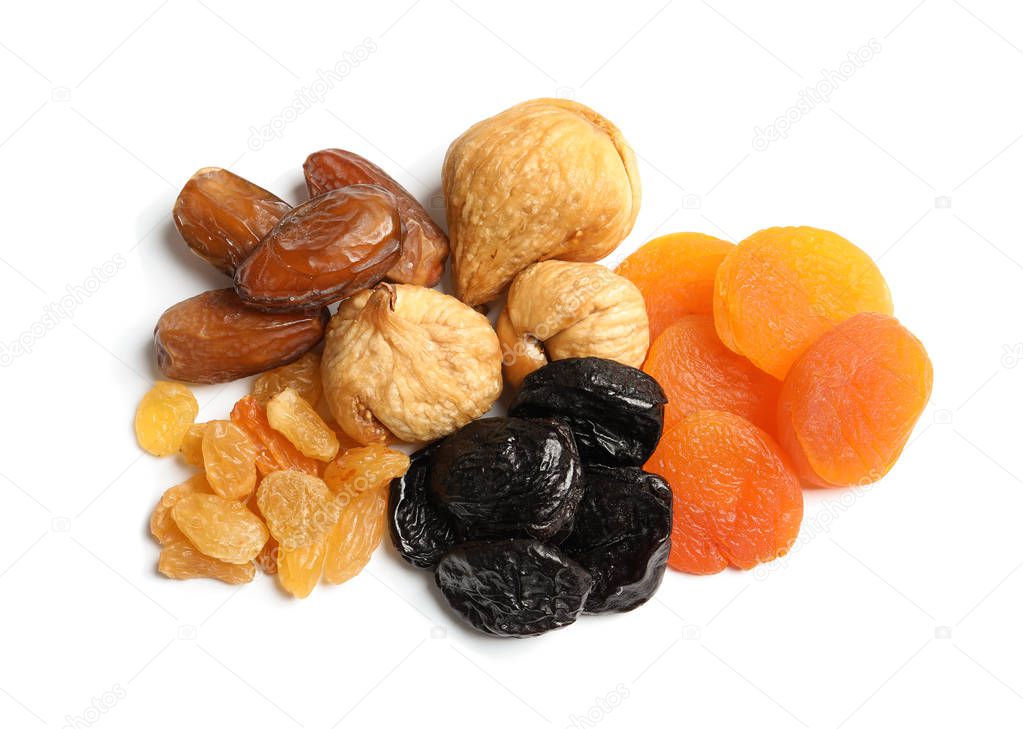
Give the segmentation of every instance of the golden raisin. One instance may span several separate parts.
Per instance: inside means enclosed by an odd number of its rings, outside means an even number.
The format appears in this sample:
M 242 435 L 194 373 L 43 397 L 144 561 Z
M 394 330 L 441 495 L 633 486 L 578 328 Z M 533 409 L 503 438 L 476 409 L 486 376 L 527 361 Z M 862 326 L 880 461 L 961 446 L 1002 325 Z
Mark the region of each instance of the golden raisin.
M 264 408 L 252 395 L 241 398 L 231 411 L 231 420 L 244 429 L 259 447 L 256 464 L 260 474 L 265 475 L 278 470 L 297 469 L 315 476 L 319 474 L 321 464 L 316 460 L 305 456 L 281 434 L 271 427 Z
M 157 504 L 152 513 L 150 521 L 150 531 L 154 538 L 161 544 L 167 544 L 176 538 L 181 539 L 186 538 L 174 522 L 170 513 L 172 508 L 183 496 L 194 493 L 210 493 L 211 489 L 206 481 L 204 474 L 199 473 L 193 476 L 187 480 L 166 490 Z
M 277 559 L 277 575 L 282 588 L 295 597 L 304 598 L 309 595 L 319 581 L 322 573 L 326 551 L 326 543 L 324 538 L 320 538 L 303 546 L 291 548 L 279 547 Z
M 193 423 L 187 430 L 181 444 L 179 451 L 183 459 L 187 464 L 201 468 L 203 467 L 202 444 L 202 439 L 208 423 Z
M 137 409 L 135 419 L 135 431 L 139 445 L 148 452 L 157 456 L 168 456 L 178 451 L 188 429 L 198 413 L 198 404 L 194 396 L 188 388 L 180 383 L 164 381 L 157 381 L 141 400 Z
M 336 456 L 340 446 L 336 436 L 311 405 L 307 402 L 291 387 L 287 387 L 267 402 L 266 411 L 270 426 L 284 435 L 303 455 L 323 461 L 329 461 Z
M 203 554 L 183 537 L 171 541 L 163 546 L 159 557 L 158 570 L 165 576 L 175 579 L 186 579 L 207 577 L 217 579 L 229 584 L 240 584 L 252 581 L 255 575 L 255 566 L 251 561 L 243 564 L 233 564 L 221 561 Z
M 295 390 L 305 401 L 314 406 L 319 402 L 322 389 L 322 381 L 320 371 L 320 355 L 316 352 L 308 352 L 293 362 L 270 370 L 262 374 L 255 379 L 252 386 L 252 394 L 264 407 L 272 397 L 289 387 Z
M 388 484 L 392 479 L 400 477 L 407 471 L 410 461 L 406 454 L 379 444 L 351 448 L 326 465 L 323 475 L 323 479 L 333 493 L 342 498 L 344 503 L 361 493 Z
M 194 493 L 181 496 L 170 511 L 175 523 L 189 541 L 203 554 L 233 564 L 244 564 L 253 560 L 262 549 L 269 535 L 265 525 L 241 503 L 215 494 Z
M 382 485 L 359 494 L 343 507 L 339 519 L 329 535 L 323 577 L 328 583 L 339 584 L 358 574 L 368 562 L 381 540 L 385 531 L 387 504 L 387 488 Z
M 207 479 L 214 492 L 226 498 L 235 499 L 243 499 L 250 495 L 256 486 L 257 472 L 255 462 L 259 450 L 244 430 L 230 421 L 215 420 L 209 422 L 203 436 L 202 447 L 203 460 Z
M 299 470 L 275 471 L 263 478 L 257 490 L 257 503 L 270 532 L 283 548 L 294 549 L 325 538 L 337 519 L 338 507 L 335 498 L 322 480 Z

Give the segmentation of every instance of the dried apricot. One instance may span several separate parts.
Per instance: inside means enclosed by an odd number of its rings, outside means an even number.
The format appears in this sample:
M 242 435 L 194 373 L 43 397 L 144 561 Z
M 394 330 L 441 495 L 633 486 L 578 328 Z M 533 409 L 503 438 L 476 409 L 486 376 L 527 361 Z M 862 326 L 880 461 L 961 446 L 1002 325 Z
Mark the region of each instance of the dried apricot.
M 322 393 L 322 380 L 320 370 L 320 355 L 316 352 L 309 352 L 293 362 L 265 372 L 255 379 L 252 385 L 252 394 L 264 407 L 270 399 L 289 386 L 311 405 L 316 406 Z
M 183 538 L 173 540 L 162 547 L 158 564 L 159 572 L 172 579 L 185 579 L 209 577 L 231 584 L 240 584 L 251 582 L 255 575 L 255 566 L 251 561 L 240 564 L 227 563 L 204 554 Z
M 658 380 L 668 398 L 664 413 L 664 427 L 669 428 L 697 410 L 721 410 L 742 416 L 768 432 L 773 432 L 775 426 L 777 395 L 782 383 L 757 368 L 748 360 L 725 347 L 718 338 L 710 314 L 682 316 L 678 321 L 665 329 L 652 345 L 642 370 Z
M 179 450 L 189 427 L 198 413 L 198 404 L 194 396 L 187 387 L 179 383 L 163 381 L 157 381 L 149 391 L 144 395 L 137 408 L 134 424 L 136 436 L 139 444 L 145 451 L 157 456 L 171 455 Z
M 361 493 L 387 485 L 392 479 L 401 477 L 408 470 L 410 462 L 409 457 L 403 453 L 380 444 L 375 444 L 368 446 L 351 448 L 326 465 L 323 475 L 323 479 L 332 492 L 347 501 Z
M 885 475 L 898 458 L 930 396 L 933 378 L 932 364 L 922 344 L 892 316 L 864 313 L 850 318 L 823 335 L 793 365 L 781 389 L 778 416 L 779 439 L 793 460 L 800 478 L 818 486 L 841 486 L 872 483 Z
M 319 474 L 321 464 L 316 460 L 303 455 L 290 441 L 271 427 L 264 408 L 252 395 L 241 398 L 231 411 L 231 420 L 245 430 L 259 448 L 256 460 L 256 465 L 261 475 L 265 476 L 273 471 L 293 469 L 300 470 L 315 476 Z
M 257 481 L 256 459 L 258 454 L 258 447 L 243 429 L 229 421 L 215 420 L 208 423 L 202 439 L 202 455 L 207 480 L 215 493 L 230 499 L 245 499 L 252 493 Z
M 642 246 L 619 264 L 614 272 L 633 282 L 642 294 L 646 304 L 651 340 L 680 317 L 687 314 L 710 314 L 713 309 L 713 295 L 715 274 L 720 263 L 735 246 L 729 242 L 699 233 L 673 233 L 653 239 Z
M 762 230 L 745 239 L 721 262 L 715 278 L 714 316 L 717 332 L 725 346 L 749 359 L 757 366 L 779 379 L 784 379 L 793 362 L 816 340 L 835 325 L 860 312 L 892 313 L 892 301 L 888 287 L 877 267 L 867 254 L 834 232 L 807 227 L 787 227 Z
M 277 564 L 277 576 L 282 588 L 295 597 L 304 598 L 308 596 L 319 581 L 322 573 L 326 554 L 326 539 L 322 537 L 301 546 L 288 548 L 283 546 L 278 549 Z
M 302 398 L 294 389 L 288 387 L 270 399 L 266 406 L 266 414 L 271 427 L 285 436 L 303 455 L 323 461 L 329 461 L 334 458 L 340 448 L 338 439 L 311 405 Z
M 700 411 L 688 417 L 665 435 L 645 468 L 664 477 L 672 488 L 674 501 L 671 549 L 668 565 L 675 569 L 695 574 L 709 574 L 719 572 L 729 565 L 747 569 L 785 554 L 797 538 L 802 517 L 803 501 L 798 479 L 779 447 L 768 434 L 739 416 L 719 411 Z
M 160 545 L 166 544 L 176 539 L 186 539 L 174 522 L 170 512 L 173 507 L 183 496 L 194 493 L 211 493 L 211 489 L 206 481 L 204 474 L 199 473 L 193 476 L 187 480 L 166 490 L 157 504 L 152 513 L 150 521 L 150 532 Z
M 260 552 L 268 538 L 267 527 L 241 503 L 215 494 L 192 493 L 181 496 L 170 510 L 174 522 L 192 544 L 203 554 L 233 564 L 243 564 L 252 561 Z
M 387 493 L 385 486 L 390 481 L 386 481 L 355 496 L 342 509 L 339 517 L 327 540 L 326 556 L 323 575 L 325 581 L 332 584 L 339 584 L 358 574 L 368 562 L 382 539 L 386 527 Z
M 339 507 L 335 498 L 322 480 L 301 471 L 275 471 L 264 478 L 257 489 L 257 503 L 271 534 L 280 544 L 283 549 L 295 549 L 325 538 L 336 522 Z
M 203 437 L 208 423 L 194 423 L 188 427 L 179 449 L 179 452 L 186 463 L 193 466 L 203 468 L 202 443 Z

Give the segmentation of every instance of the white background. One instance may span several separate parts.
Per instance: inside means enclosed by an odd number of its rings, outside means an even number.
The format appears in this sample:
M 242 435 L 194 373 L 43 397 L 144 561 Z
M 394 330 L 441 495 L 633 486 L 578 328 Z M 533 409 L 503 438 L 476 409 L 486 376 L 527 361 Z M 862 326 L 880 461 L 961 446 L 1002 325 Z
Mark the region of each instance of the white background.
M 650 726 L 869 727 L 881 725 L 1018 726 L 1023 712 L 1020 394 L 1023 389 L 1023 253 L 1019 214 L 1023 152 L 1023 13 L 1017 3 L 976 0 L 757 3 L 732 0 L 609 3 L 485 2 L 231 3 L 221 0 L 9 4 L 0 11 L 0 267 L 3 416 L 0 420 L 0 725 L 6 727 L 359 726 Z M 808 494 L 802 538 L 789 557 L 763 570 L 699 578 L 669 573 L 655 601 L 631 614 L 593 618 L 538 640 L 502 641 L 470 634 L 436 599 L 427 574 L 408 568 L 384 546 L 359 578 L 299 602 L 284 597 L 266 577 L 239 589 L 208 581 L 174 582 L 159 577 L 145 524 L 159 494 L 186 474 L 180 462 L 141 455 L 131 430 L 134 408 L 156 374 L 150 348 L 151 327 L 167 305 L 226 281 L 185 250 L 168 219 L 175 194 L 194 170 L 223 165 L 295 202 L 302 198 L 301 162 L 310 151 L 337 145 L 378 161 L 444 219 L 436 198 L 443 151 L 467 125 L 530 97 L 569 95 L 594 107 L 620 126 L 640 157 L 644 203 L 635 229 L 612 262 L 655 234 L 690 229 L 736 240 L 769 225 L 808 224 L 837 230 L 876 257 L 893 291 L 897 316 L 926 343 L 936 367 L 934 397 L 899 465 L 874 489 Z M 792 115 L 786 136 L 757 151 L 752 140 L 824 78 L 833 81 L 829 99 Z M 223 417 L 248 384 L 197 388 L 202 419 Z M 287 111 L 300 91 L 355 53 L 346 75 L 300 113 Z M 829 73 L 873 39 L 879 50 L 842 80 Z M 275 137 L 255 144 L 252 129 L 274 124 Z

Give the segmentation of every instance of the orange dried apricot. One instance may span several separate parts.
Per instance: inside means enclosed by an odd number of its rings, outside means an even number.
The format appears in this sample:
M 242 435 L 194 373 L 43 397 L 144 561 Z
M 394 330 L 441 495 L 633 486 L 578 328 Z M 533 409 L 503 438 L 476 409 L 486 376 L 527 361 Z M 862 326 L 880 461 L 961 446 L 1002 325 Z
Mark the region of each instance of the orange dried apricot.
M 335 457 L 340 447 L 337 437 L 316 412 L 312 405 L 307 402 L 291 387 L 287 387 L 266 403 L 266 414 L 271 427 L 281 433 L 305 456 L 322 461 L 329 461 Z
M 252 493 L 257 481 L 256 459 L 258 454 L 258 447 L 242 428 L 230 421 L 215 420 L 208 423 L 203 435 L 202 444 L 202 455 L 207 481 L 215 493 L 230 499 L 245 499 Z
M 797 538 L 802 517 L 803 501 L 798 479 L 779 447 L 768 434 L 739 416 L 719 411 L 698 411 L 665 433 L 645 468 L 664 477 L 672 487 L 674 504 L 669 567 L 693 574 L 717 573 L 729 565 L 746 570 L 785 554 Z
M 256 462 L 260 474 L 264 476 L 274 471 L 280 470 L 297 469 L 315 476 L 319 474 L 321 465 L 317 460 L 305 456 L 286 438 L 271 427 L 264 408 L 253 396 L 249 395 L 240 399 L 231 411 L 231 420 L 245 430 L 259 447 Z
M 642 293 L 647 309 L 651 340 L 680 317 L 687 314 L 710 314 L 712 310 L 715 273 L 720 263 L 735 246 L 727 241 L 699 233 L 673 233 L 650 240 L 619 264 L 615 272 L 631 281 Z
M 655 378 L 664 390 L 668 400 L 664 413 L 664 426 L 667 430 L 697 410 L 721 410 L 741 416 L 770 433 L 775 427 L 777 398 L 781 383 L 757 368 L 748 360 L 725 347 L 718 338 L 710 314 L 694 314 L 682 317 L 662 332 L 652 345 L 643 368 L 645 372 Z
M 850 318 L 823 335 L 793 365 L 783 385 L 779 399 L 778 420 L 779 439 L 791 457 L 802 480 L 817 486 L 842 486 L 872 483 L 885 475 L 899 457 L 930 396 L 933 378 L 932 364 L 922 344 L 892 316 L 864 313 Z
M 306 401 L 311 405 L 316 406 L 322 393 L 322 380 L 320 370 L 320 354 L 316 352 L 308 352 L 293 362 L 270 370 L 258 376 L 252 383 L 252 394 L 264 407 L 270 399 L 288 387 L 292 388 Z
M 877 267 L 868 255 L 847 240 L 832 232 L 809 227 L 783 227 L 759 231 L 743 241 L 723 260 L 716 273 L 713 309 L 717 333 L 725 346 L 751 360 L 755 365 L 779 379 L 783 379 L 794 361 L 816 340 L 835 325 L 860 312 L 892 313 L 892 302 L 888 287 Z
M 198 404 L 194 396 L 188 388 L 180 383 L 164 381 L 157 381 L 143 397 L 137 408 L 134 424 L 136 436 L 139 444 L 142 448 L 153 455 L 164 456 L 170 455 L 178 451 L 189 427 L 193 422 L 198 413 Z

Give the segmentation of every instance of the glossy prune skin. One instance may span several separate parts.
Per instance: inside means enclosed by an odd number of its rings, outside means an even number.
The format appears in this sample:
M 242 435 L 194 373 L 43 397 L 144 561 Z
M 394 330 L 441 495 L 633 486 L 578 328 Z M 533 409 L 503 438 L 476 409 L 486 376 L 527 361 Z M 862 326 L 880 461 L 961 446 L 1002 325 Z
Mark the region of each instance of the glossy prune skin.
M 638 369 L 610 360 L 592 357 L 564 359 L 549 363 L 526 377 L 509 410 L 509 415 L 522 418 L 556 418 L 568 424 L 574 436 L 583 463 L 616 466 L 640 466 L 646 462 L 656 448 L 663 429 L 663 412 L 667 399 L 660 385 L 650 376 Z
M 584 495 L 575 516 L 572 532 L 560 546 L 562 551 L 586 569 L 593 579 L 593 586 L 583 610 L 589 613 L 632 610 L 647 601 L 659 587 L 667 565 L 672 524 L 672 492 L 664 478 L 633 467 L 587 466 L 584 470 Z
M 434 444 L 411 454 L 409 468 L 403 476 L 393 479 L 390 485 L 388 509 L 389 530 L 392 542 L 401 557 L 418 568 L 433 569 L 446 551 L 458 541 L 452 517 L 434 499 L 430 491 L 430 472 L 432 457 L 438 446 Z
M 496 636 L 523 637 L 538 635 L 573 623 L 582 611 L 592 585 L 592 578 L 586 570 L 555 547 L 530 539 L 511 539 L 492 542 L 471 542 L 457 546 L 444 555 L 435 571 L 435 581 L 451 607 L 477 629 Z
M 154 332 L 154 343 L 158 367 L 168 378 L 195 383 L 221 383 L 256 374 L 291 362 L 312 348 L 323 338 L 329 317 L 328 309 L 270 313 L 253 309 L 240 300 L 232 288 L 206 292 L 178 303 L 165 311 L 159 319 Z
M 473 421 L 444 440 L 433 457 L 431 491 L 453 516 L 460 534 L 465 539 L 490 538 L 527 535 L 540 539 L 552 537 L 571 519 L 582 495 L 581 465 L 572 435 L 564 424 L 550 420 L 526 420 L 515 418 L 489 418 Z
M 327 192 L 295 208 L 281 219 L 235 272 L 235 288 L 241 298 L 253 306 L 267 310 L 291 310 L 326 305 L 350 296 L 379 282 L 401 254 L 402 226 L 393 195 L 380 187 L 372 185 L 354 185 Z

